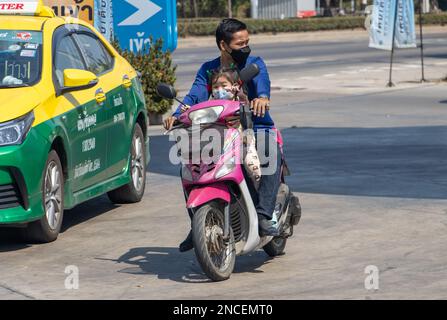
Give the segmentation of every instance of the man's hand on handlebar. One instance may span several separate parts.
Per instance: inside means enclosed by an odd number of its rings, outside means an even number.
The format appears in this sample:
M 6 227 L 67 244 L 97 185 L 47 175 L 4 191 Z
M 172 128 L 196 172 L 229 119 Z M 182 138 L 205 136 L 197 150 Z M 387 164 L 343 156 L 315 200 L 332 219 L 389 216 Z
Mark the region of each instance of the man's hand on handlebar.
M 164 123 L 164 127 L 168 132 L 171 128 L 172 130 L 172 128 L 174 124 L 176 120 L 177 122 L 177 118 L 173 116 L 171 116 L 166 119 L 165 119 Z
M 187 111 L 191 108 L 189 105 L 182 105 L 181 108 L 181 113 L 183 113 Z
M 266 113 L 266 111 L 270 109 L 270 102 L 268 98 L 257 98 L 253 100 L 252 100 L 250 104 L 250 108 L 255 116 L 262 117 L 264 117 Z

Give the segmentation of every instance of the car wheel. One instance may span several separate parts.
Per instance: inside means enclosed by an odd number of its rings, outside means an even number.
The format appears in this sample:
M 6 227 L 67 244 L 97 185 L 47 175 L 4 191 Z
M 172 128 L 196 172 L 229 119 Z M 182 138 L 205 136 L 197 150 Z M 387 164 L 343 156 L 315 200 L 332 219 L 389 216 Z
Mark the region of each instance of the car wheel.
M 41 189 L 44 214 L 40 220 L 30 223 L 25 230 L 25 236 L 27 240 L 43 243 L 47 243 L 55 241 L 57 239 L 61 229 L 63 219 L 64 207 L 64 201 L 63 197 L 64 193 L 64 179 L 62 167 L 60 159 L 56 151 L 52 150 L 49 154 L 43 174 Z
M 145 192 L 146 174 L 146 159 L 145 140 L 143 132 L 140 125 L 136 124 L 132 138 L 131 153 L 130 169 L 131 180 L 128 184 L 121 187 L 108 193 L 108 197 L 112 202 L 120 204 L 140 202 Z

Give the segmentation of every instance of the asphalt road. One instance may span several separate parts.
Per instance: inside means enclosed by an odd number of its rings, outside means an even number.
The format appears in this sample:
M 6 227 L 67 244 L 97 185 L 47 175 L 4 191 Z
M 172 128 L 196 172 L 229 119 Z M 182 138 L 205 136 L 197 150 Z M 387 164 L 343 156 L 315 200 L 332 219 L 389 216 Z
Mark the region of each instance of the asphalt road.
M 293 191 L 300 196 L 303 207 L 303 217 L 294 237 L 289 240 L 285 255 L 272 260 L 262 251 L 238 258 L 235 272 L 230 280 L 222 283 L 210 283 L 201 271 L 192 253 L 180 254 L 176 247 L 187 233 L 188 225 L 177 168 L 168 162 L 169 141 L 160 128 L 151 128 L 151 161 L 144 200 L 138 205 L 114 206 L 104 197 L 90 201 L 66 213 L 62 234 L 54 244 L 34 245 L 21 242 L 11 230 L 0 229 L 0 299 L 280 299 L 354 299 L 447 298 L 447 165 L 447 83 L 428 83 L 390 90 L 383 88 L 377 92 L 352 95 L 340 94 L 322 94 L 325 90 L 274 91 L 275 104 L 272 114 L 285 139 L 285 151 L 293 175 L 287 180 Z M 270 64 L 272 77 L 304 72 L 325 74 L 332 68 L 343 68 L 352 59 L 387 62 L 386 54 L 365 50 L 358 40 L 346 40 L 339 42 L 261 45 L 254 50 L 268 61 L 283 61 L 287 66 Z M 194 76 L 191 71 L 202 58 L 213 54 L 214 48 L 179 49 L 174 55 L 179 65 L 179 87 Z M 379 287 L 376 291 L 365 288 L 365 269 L 374 265 L 379 271 Z M 79 290 L 65 289 L 67 266 L 75 266 L 79 271 Z M 434 35 L 430 40 L 434 45 L 426 51 L 441 60 L 447 45 L 443 37 Z M 334 57 L 311 68 L 305 63 L 289 62 L 295 58 L 325 60 L 329 56 Z
M 257 41 L 256 39 L 251 42 L 252 54 L 262 57 L 266 61 L 274 86 L 277 79 L 284 79 L 294 82 L 300 77 L 321 76 L 344 70 L 355 70 L 371 65 L 388 68 L 390 60 L 390 52 L 368 48 L 368 40 L 366 30 L 362 37 L 357 30 L 354 37 L 350 39 L 348 33 L 341 37 L 336 36 L 332 38 L 325 36 L 320 40 L 316 34 L 315 40 L 276 42 Z M 218 57 L 217 45 L 211 39 L 207 46 L 198 48 L 178 48 L 174 54 L 174 62 L 178 64 L 177 79 L 177 87 L 182 91 L 189 89 L 198 68 L 203 62 Z M 447 31 L 437 31 L 426 34 L 424 39 L 425 63 L 438 62 L 445 62 L 447 57 Z M 420 48 L 396 50 L 395 57 L 395 63 L 408 64 L 420 64 Z

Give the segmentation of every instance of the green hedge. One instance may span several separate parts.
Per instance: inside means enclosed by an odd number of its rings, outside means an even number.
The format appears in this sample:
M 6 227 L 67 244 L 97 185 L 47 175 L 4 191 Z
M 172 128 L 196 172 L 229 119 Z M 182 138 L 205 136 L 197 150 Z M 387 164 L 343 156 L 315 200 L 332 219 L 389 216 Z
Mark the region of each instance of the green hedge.
M 159 83 L 162 82 L 172 85 L 174 85 L 176 78 L 175 74 L 177 66 L 173 65 L 172 56 L 170 52 L 165 52 L 162 50 L 163 44 L 163 40 L 159 39 L 155 41 L 151 37 L 150 42 L 150 46 L 146 47 L 144 52 L 131 52 L 127 50 L 122 50 L 117 40 L 113 41 L 112 44 L 115 48 L 135 69 L 141 73 L 141 79 L 142 89 L 145 97 L 147 110 L 152 113 L 163 114 L 170 110 L 172 105 L 173 101 L 162 99 L 156 92 L 156 88 Z
M 249 29 L 252 34 L 265 33 L 294 32 L 316 31 L 323 30 L 336 30 L 347 29 L 364 28 L 365 16 L 346 16 L 344 17 L 318 18 L 300 19 L 269 20 L 241 19 L 247 24 Z M 178 31 L 180 37 L 195 36 L 210 36 L 215 34 L 215 31 L 220 19 L 212 18 L 201 18 L 199 19 L 180 19 L 178 22 Z M 427 14 L 423 16 L 423 24 L 443 25 L 447 24 L 447 13 L 442 13 L 438 14 Z

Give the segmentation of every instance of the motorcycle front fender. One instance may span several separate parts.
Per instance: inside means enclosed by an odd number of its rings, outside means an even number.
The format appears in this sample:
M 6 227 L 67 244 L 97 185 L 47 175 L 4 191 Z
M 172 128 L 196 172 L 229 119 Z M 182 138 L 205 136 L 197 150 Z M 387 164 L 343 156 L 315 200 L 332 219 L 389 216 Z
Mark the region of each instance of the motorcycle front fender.
M 231 196 L 227 185 L 223 183 L 218 183 L 210 185 L 196 187 L 192 189 L 187 200 L 187 209 L 194 209 L 214 200 L 221 200 L 229 204 L 231 200 Z

